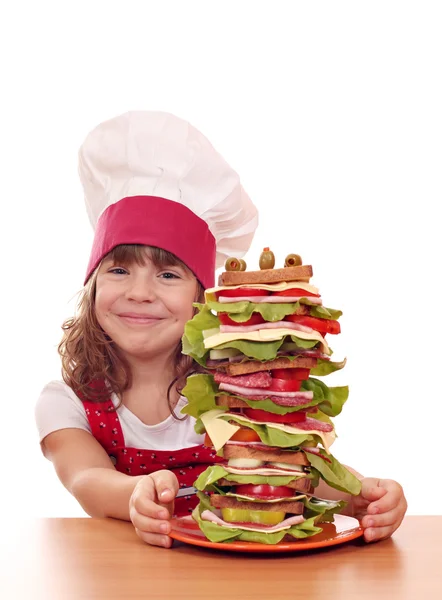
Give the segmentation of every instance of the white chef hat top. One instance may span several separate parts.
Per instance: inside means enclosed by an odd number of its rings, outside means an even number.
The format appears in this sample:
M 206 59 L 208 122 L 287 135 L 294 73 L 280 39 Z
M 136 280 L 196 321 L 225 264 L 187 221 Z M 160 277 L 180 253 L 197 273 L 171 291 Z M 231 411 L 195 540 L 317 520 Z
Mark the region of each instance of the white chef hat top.
M 126 113 L 101 124 L 87 136 L 79 151 L 79 175 L 84 188 L 87 213 L 96 233 L 87 272 L 86 281 L 105 255 L 118 245 L 135 243 L 160 247 L 173 253 L 190 268 L 205 287 L 211 287 L 214 282 L 214 271 L 230 256 L 243 257 L 249 248 L 258 223 L 257 210 L 241 185 L 239 176 L 216 151 L 207 139 L 189 123 L 169 113 L 152 111 L 137 111 Z

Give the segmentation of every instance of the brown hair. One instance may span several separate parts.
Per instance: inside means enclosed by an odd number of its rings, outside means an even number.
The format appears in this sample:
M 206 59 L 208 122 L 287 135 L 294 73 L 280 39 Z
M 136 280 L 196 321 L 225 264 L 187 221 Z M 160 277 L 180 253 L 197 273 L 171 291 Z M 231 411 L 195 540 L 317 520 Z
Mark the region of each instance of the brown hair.
M 58 349 L 62 362 L 62 373 L 63 379 L 77 395 L 91 401 L 99 402 L 109 398 L 110 393 L 115 393 L 121 401 L 123 393 L 130 387 L 132 379 L 129 364 L 121 355 L 113 342 L 99 325 L 95 311 L 95 300 L 98 266 L 80 293 L 76 314 L 64 321 L 62 328 L 64 333 Z M 150 258 L 156 267 L 161 268 L 178 266 L 191 273 L 187 266 L 173 254 L 159 248 L 139 245 L 118 245 L 105 258 L 110 259 L 116 264 L 127 267 L 135 262 L 140 265 L 146 264 L 146 247 L 151 249 Z M 174 355 L 175 371 L 175 379 L 170 383 L 167 393 L 169 407 L 172 415 L 176 418 L 170 399 L 170 393 L 175 384 L 179 393 L 184 386 L 186 377 L 191 373 L 199 370 L 199 365 L 190 357 L 182 354 L 181 341 L 177 347 Z M 204 289 L 199 282 L 195 301 L 204 302 Z M 105 386 L 100 386 L 98 382 L 105 382 Z

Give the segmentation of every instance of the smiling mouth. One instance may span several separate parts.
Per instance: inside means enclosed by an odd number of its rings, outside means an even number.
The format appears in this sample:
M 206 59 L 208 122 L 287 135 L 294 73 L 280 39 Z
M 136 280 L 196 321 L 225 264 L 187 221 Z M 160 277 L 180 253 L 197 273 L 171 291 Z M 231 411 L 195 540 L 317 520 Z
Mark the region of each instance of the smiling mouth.
M 139 315 L 132 313 L 121 313 L 123 314 L 116 315 L 125 322 L 128 323 L 140 325 L 145 325 L 154 324 L 158 323 L 164 319 L 160 318 L 144 315 Z

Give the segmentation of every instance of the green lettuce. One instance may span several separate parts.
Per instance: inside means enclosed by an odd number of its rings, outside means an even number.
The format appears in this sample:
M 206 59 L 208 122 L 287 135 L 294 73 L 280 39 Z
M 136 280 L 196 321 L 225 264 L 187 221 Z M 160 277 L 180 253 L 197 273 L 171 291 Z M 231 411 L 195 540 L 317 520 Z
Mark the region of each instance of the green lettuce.
M 283 303 L 279 304 L 265 303 L 253 303 L 246 301 L 231 303 L 222 303 L 211 301 L 207 303 L 208 308 L 217 312 L 223 312 L 228 313 L 230 318 L 234 321 L 240 323 L 247 321 L 251 318 L 252 313 L 259 313 L 267 322 L 275 322 L 283 320 L 286 316 L 294 314 L 300 309 L 301 304 L 310 305 L 310 315 L 314 317 L 336 320 L 343 315 L 341 311 L 311 304 L 311 303 L 306 297 L 295 303 Z
M 316 434 L 308 434 L 304 433 L 296 434 L 288 433 L 279 429 L 274 428 L 269 425 L 247 422 L 246 427 L 254 430 L 259 436 L 265 445 L 279 447 L 289 447 L 298 446 L 302 444 L 310 444 L 317 445 L 318 443 L 322 443 L 322 439 Z M 244 425 L 244 421 L 242 420 L 240 415 L 236 415 L 232 413 L 229 413 L 225 415 L 220 415 L 219 419 L 236 422 L 240 425 Z
M 307 518 L 319 516 L 318 522 L 332 522 L 334 518 L 334 514 L 340 513 L 347 505 L 348 503 L 344 501 L 335 501 L 322 499 L 313 496 L 302 499 L 305 507 L 303 515 Z
M 275 414 L 287 414 L 318 405 L 319 410 L 329 416 L 334 417 L 340 413 L 343 405 L 348 397 L 348 387 L 330 387 L 315 378 L 311 378 L 303 382 L 301 390 L 306 391 L 312 391 L 314 396 L 312 401 L 305 405 L 293 407 L 279 406 L 269 399 L 259 400 L 251 400 L 240 395 L 222 391 L 222 393 L 242 400 L 251 408 L 260 409 Z M 224 409 L 216 405 L 215 396 L 220 393 L 212 375 L 196 374 L 187 378 L 186 386 L 181 393 L 188 399 L 188 403 L 181 412 L 197 418 L 202 414 L 216 408 Z M 319 418 L 316 414 L 312 416 Z
M 195 303 L 194 305 L 199 311 L 191 320 L 186 323 L 184 333 L 182 340 L 182 349 L 183 353 L 190 356 L 197 362 L 203 366 L 206 366 L 206 361 L 209 355 L 210 350 L 205 348 L 204 343 L 203 331 L 219 327 L 219 320 L 210 310 L 207 305 Z M 279 340 L 268 342 L 261 342 L 242 340 L 227 342 L 216 347 L 218 349 L 233 348 L 238 350 L 247 357 L 253 359 L 263 361 L 273 360 L 276 356 L 282 344 L 289 340 L 295 343 L 300 349 L 312 349 L 320 343 L 315 340 L 304 340 L 296 337 L 296 335 L 289 335 Z M 287 358 L 296 359 L 294 355 Z
M 213 486 L 221 479 L 225 479 L 233 484 L 247 484 L 260 485 L 265 484 L 275 486 L 284 486 L 300 478 L 294 474 L 294 475 L 283 476 L 279 475 L 266 476 L 260 475 L 242 475 L 229 473 L 220 465 L 215 465 L 207 468 L 198 478 L 194 484 L 197 490 L 202 491 L 213 491 Z M 309 475 L 307 479 L 312 479 L 314 475 Z M 312 485 L 316 486 L 313 480 Z
M 235 527 L 224 527 L 211 522 L 202 520 L 201 515 L 204 510 L 213 510 L 210 504 L 210 500 L 205 494 L 198 492 L 199 503 L 192 513 L 193 517 L 206 537 L 213 542 L 230 542 L 235 540 L 259 543 L 272 544 L 278 544 L 286 535 L 290 535 L 295 538 L 302 539 L 322 532 L 321 528 L 316 526 L 315 522 L 319 517 L 313 517 L 306 520 L 302 523 L 279 532 L 275 533 L 245 531 Z
M 315 454 L 308 452 L 307 457 L 312 467 L 312 473 L 316 470 L 321 478 L 330 486 L 340 491 L 346 492 L 352 495 L 358 495 L 361 490 L 361 481 L 354 475 L 331 454 L 322 453 L 331 463 Z

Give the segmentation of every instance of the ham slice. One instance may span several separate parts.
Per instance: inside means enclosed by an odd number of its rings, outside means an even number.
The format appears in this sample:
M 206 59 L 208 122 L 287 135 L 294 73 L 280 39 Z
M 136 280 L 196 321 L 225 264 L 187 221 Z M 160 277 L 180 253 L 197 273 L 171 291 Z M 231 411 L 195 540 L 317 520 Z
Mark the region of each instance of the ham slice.
M 270 329 L 281 329 L 281 328 L 308 333 L 313 333 L 311 332 L 316 331 L 310 327 L 308 327 L 295 323 L 288 321 L 279 321 L 275 322 L 267 322 L 254 325 L 246 326 L 236 325 L 238 326 L 226 325 L 220 325 L 220 333 L 247 333 L 261 330 Z
M 268 388 L 272 382 L 272 375 L 267 371 L 263 371 L 246 375 L 231 376 L 218 372 L 214 374 L 214 379 L 217 384 L 224 383 L 233 385 L 237 385 L 248 388 Z
M 229 473 L 237 475 L 254 475 L 271 476 L 275 475 L 299 477 L 305 477 L 306 473 L 302 471 L 298 471 L 293 469 L 286 469 L 279 467 L 268 465 L 260 467 L 251 468 L 243 467 L 233 467 L 223 464 L 222 467 Z
M 302 298 L 307 299 L 310 304 L 318 305 L 322 305 L 322 299 L 318 297 L 294 296 L 255 296 L 233 297 L 229 297 L 221 296 L 216 300 L 220 303 L 234 303 L 248 301 L 246 302 L 259 303 L 269 303 L 276 304 L 295 303 L 302 299 Z
M 236 524 L 227 522 L 222 519 L 209 510 L 204 510 L 201 515 L 201 520 L 209 521 L 221 526 L 231 528 L 237 528 L 248 531 L 275 533 L 282 531 L 296 525 L 301 524 L 305 520 L 302 515 L 298 515 L 287 518 L 280 523 L 274 526 L 269 526 L 251 523 L 240 523 Z
M 260 399 L 269 397 L 269 393 L 262 389 L 256 388 L 252 388 L 229 384 L 230 383 L 221 383 L 219 386 L 220 390 L 230 392 L 252 399 L 251 396 L 258 397 Z M 313 391 L 299 391 L 295 392 L 289 391 L 284 392 L 272 391 L 270 393 L 272 397 L 288 398 L 308 400 L 309 401 L 313 400 Z

